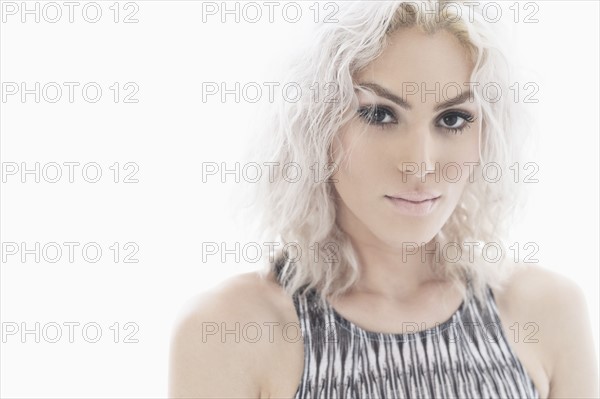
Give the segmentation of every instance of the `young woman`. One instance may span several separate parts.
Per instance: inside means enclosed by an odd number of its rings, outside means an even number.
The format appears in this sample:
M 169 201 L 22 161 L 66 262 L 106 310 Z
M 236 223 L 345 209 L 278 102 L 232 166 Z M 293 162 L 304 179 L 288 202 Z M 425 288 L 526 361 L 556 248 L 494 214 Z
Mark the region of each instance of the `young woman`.
M 501 44 L 479 8 L 455 2 L 351 2 L 336 17 L 338 22 L 322 24 L 309 48 L 294 63 L 289 76 L 305 93 L 298 102 L 282 101 L 264 142 L 261 162 L 275 162 L 275 174 L 258 185 L 258 204 L 264 207 L 258 218 L 266 242 L 276 238 L 284 247 L 265 263 L 264 273 L 247 273 L 230 279 L 202 295 L 190 305 L 176 327 L 171 347 L 170 397 L 219 398 L 517 398 L 598 397 L 596 358 L 584 295 L 575 282 L 538 266 L 529 266 L 510 258 L 506 243 L 507 226 L 515 209 L 517 186 L 512 178 L 496 177 L 521 157 L 522 138 L 519 105 L 509 93 L 511 81 Z M 285 164 L 299 165 L 301 173 L 286 177 Z M 499 261 L 489 248 L 505 254 Z M 489 87 L 497 89 L 492 99 Z

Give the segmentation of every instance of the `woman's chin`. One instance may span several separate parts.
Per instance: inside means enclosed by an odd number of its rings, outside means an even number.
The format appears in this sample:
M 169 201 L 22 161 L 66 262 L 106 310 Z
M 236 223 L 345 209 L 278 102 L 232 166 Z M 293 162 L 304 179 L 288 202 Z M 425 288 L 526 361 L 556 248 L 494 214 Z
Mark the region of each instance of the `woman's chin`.
M 431 242 L 439 231 L 439 229 L 434 230 L 430 229 L 429 231 L 419 232 L 411 231 L 399 233 L 392 232 L 388 235 L 387 235 L 383 241 L 388 243 L 389 246 L 405 251 L 415 250 Z

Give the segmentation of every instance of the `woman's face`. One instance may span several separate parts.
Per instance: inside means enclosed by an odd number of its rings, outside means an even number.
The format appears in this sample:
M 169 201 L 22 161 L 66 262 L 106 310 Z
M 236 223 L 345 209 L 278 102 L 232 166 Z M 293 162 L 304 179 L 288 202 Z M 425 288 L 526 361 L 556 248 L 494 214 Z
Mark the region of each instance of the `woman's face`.
M 374 238 L 393 247 L 400 248 L 404 242 L 421 245 L 430 241 L 438 233 L 457 205 L 469 180 L 472 167 L 479 159 L 479 141 L 481 126 L 481 118 L 477 104 L 469 93 L 469 79 L 473 64 L 469 60 L 466 51 L 452 34 L 444 30 L 429 36 L 412 28 L 397 31 L 391 35 L 389 45 L 380 56 L 355 77 L 355 86 L 370 87 L 376 94 L 357 92 L 359 108 L 354 118 L 342 128 L 332 147 L 334 157 L 341 146 L 349 153 L 341 162 L 333 177 L 338 199 L 338 222 L 344 230 L 362 241 L 371 242 Z M 462 99 L 447 103 L 462 94 Z

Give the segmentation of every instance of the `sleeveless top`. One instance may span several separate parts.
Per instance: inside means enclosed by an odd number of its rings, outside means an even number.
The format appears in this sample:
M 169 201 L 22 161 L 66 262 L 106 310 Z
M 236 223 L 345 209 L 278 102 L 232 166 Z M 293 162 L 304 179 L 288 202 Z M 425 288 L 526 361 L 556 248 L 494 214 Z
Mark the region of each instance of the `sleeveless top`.
M 468 297 L 448 320 L 429 329 L 418 331 L 415 323 L 414 333 L 384 333 L 365 330 L 342 316 L 327 302 L 326 310 L 319 306 L 317 294 L 313 288 L 302 295 L 294 294 L 293 301 L 300 324 L 304 347 L 304 363 L 301 381 L 295 394 L 294 399 L 314 398 L 350 398 L 355 399 L 378 398 L 540 398 L 537 389 L 509 344 L 501 324 L 492 290 L 488 286 L 485 304 L 481 305 L 473 295 L 469 279 L 467 285 Z

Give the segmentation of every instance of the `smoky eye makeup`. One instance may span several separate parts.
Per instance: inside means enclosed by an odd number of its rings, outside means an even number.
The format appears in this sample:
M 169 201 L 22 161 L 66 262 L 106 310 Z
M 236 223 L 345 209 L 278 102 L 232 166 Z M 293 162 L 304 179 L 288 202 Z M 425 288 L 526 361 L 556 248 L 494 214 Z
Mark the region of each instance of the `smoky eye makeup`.
M 357 116 L 366 124 L 383 129 L 390 128 L 398 124 L 398 117 L 395 110 L 387 105 L 374 103 L 370 104 L 360 105 L 357 111 Z M 454 134 L 460 134 L 471 127 L 472 123 L 478 119 L 470 112 L 465 110 L 453 109 L 443 111 L 440 115 L 435 117 L 434 125 L 445 133 Z
M 462 110 L 447 110 L 442 113 L 437 119 L 436 126 L 440 127 L 449 133 L 456 134 L 463 133 L 464 130 L 470 128 L 473 122 L 477 119 L 471 112 Z
M 391 107 L 379 104 L 372 104 L 370 105 L 366 105 L 360 106 L 357 112 L 358 116 L 363 119 L 362 120 L 371 125 L 382 126 L 392 124 L 394 125 L 398 123 L 398 120 L 394 111 Z

